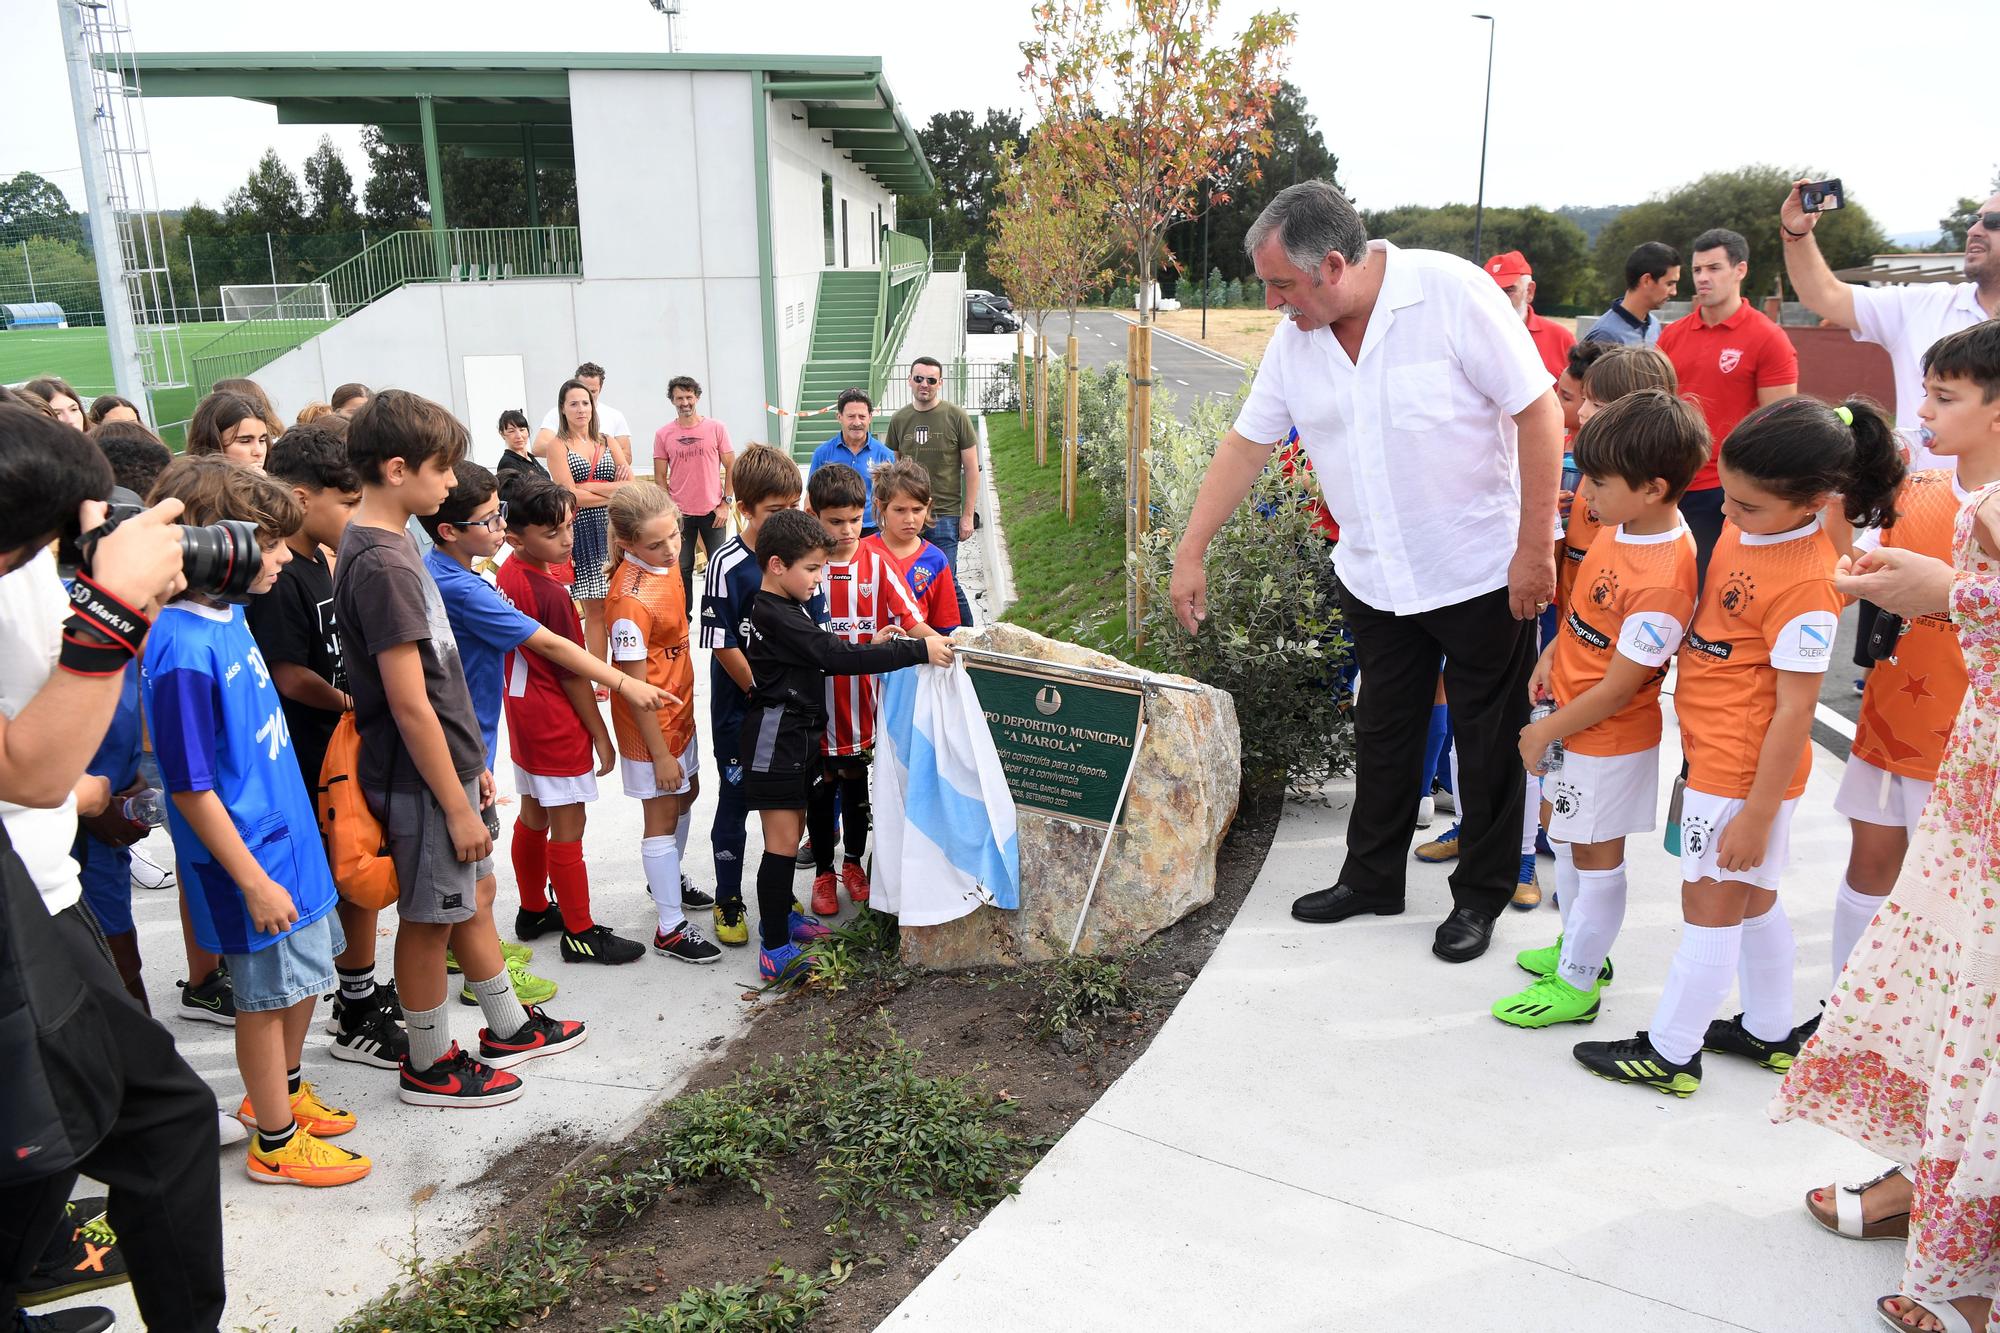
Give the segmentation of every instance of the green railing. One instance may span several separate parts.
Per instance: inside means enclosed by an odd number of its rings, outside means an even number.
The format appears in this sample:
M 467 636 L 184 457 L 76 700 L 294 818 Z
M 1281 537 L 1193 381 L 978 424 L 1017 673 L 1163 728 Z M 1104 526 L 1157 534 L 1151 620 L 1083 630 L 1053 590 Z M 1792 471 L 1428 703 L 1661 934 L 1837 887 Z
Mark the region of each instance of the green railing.
M 875 349 L 870 368 L 870 397 L 881 399 L 891 363 L 898 350 L 933 264 L 924 240 L 895 231 L 885 231 L 873 345 Z
M 433 230 L 421 229 L 391 233 L 320 276 L 315 282 L 259 311 L 193 352 L 190 377 L 198 388 L 224 378 L 243 377 L 363 307 L 408 283 L 483 281 L 582 276 L 579 230 L 574 227 L 539 227 L 448 229 L 441 247 Z

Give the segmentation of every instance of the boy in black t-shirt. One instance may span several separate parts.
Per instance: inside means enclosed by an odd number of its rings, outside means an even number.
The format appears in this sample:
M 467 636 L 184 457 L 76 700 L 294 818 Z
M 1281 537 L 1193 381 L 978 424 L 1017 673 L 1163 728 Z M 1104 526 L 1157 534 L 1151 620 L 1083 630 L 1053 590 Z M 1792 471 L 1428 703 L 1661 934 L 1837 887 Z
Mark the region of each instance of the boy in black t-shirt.
M 744 652 L 753 678 L 739 740 L 745 805 L 759 812 L 765 845 L 757 876 L 761 977 L 768 981 L 789 980 L 811 967 L 799 944 L 830 933 L 794 908 L 795 857 L 815 776 L 821 771 L 820 750 L 827 719 L 825 681 L 828 676 L 873 674 L 921 664 L 950 665 L 954 649 L 942 636 L 919 639 L 886 637 L 899 631 L 883 630 L 874 644 L 852 644 L 817 623 L 805 604 L 816 592 L 834 544 L 817 517 L 789 508 L 765 519 L 756 535 L 756 555 L 762 578 L 747 620 Z
M 338 547 L 360 497 L 360 478 L 348 460 L 342 434 L 315 422 L 291 428 L 273 445 L 266 460 L 265 473 L 290 488 L 306 514 L 302 528 L 286 540 L 293 553 L 271 591 L 250 601 L 246 617 L 280 696 L 286 722 L 308 792 L 317 790 L 327 747 L 342 714 L 351 708 L 333 613 L 333 577 L 326 551 Z M 336 1058 L 388 1069 L 397 1069 L 408 1044 L 398 1023 L 402 1016 L 393 985 L 378 987 L 375 980 L 377 911 L 341 899 L 336 908 L 348 948 L 334 959 L 340 984 L 328 1030 L 335 1039 L 330 1051 Z

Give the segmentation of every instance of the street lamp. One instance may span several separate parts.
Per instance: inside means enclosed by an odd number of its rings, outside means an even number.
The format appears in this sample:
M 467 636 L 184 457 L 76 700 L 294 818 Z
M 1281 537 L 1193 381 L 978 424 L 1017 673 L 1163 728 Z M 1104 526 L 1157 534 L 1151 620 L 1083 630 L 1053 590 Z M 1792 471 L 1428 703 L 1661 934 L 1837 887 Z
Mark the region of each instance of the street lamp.
M 1489 53 L 1486 82 L 1485 109 L 1483 117 L 1478 192 L 1475 215 L 1475 229 L 1472 262 L 1483 262 L 1484 253 L 1482 244 L 1483 226 L 1483 199 L 1488 129 L 1490 125 L 1490 111 L 1494 45 L 1497 23 L 1493 16 L 1485 14 L 1472 14 L 1473 18 L 1485 21 L 1489 24 Z

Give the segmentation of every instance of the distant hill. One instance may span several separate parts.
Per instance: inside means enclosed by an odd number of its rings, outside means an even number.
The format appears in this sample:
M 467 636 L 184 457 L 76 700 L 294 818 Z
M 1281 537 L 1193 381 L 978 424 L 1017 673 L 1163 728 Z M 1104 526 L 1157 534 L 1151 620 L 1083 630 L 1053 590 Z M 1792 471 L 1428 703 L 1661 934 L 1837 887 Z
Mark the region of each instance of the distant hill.
M 1942 232 L 1936 229 L 1926 231 L 1916 231 L 1893 234 L 1888 238 L 1892 244 L 1912 251 L 1930 251 L 1942 245 Z
M 1559 215 L 1574 222 L 1584 231 L 1589 242 L 1594 246 L 1599 233 L 1613 219 L 1628 209 L 1631 205 L 1610 205 L 1606 206 L 1566 206 L 1553 210 Z

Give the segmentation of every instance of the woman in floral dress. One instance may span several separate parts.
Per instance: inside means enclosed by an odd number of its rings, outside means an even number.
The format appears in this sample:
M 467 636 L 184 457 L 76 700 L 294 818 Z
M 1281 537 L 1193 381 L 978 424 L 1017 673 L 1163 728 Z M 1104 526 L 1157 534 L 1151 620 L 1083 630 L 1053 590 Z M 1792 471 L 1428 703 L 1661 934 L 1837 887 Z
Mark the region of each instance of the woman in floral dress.
M 1901 1295 L 1883 1298 L 1877 1307 L 1892 1327 L 1950 1332 L 1979 1328 L 2000 1332 L 1992 1304 L 2000 1284 L 2000 1023 L 2000 482 L 1978 491 L 1958 517 L 1952 566 L 1904 550 L 1863 556 L 1836 586 L 1902 615 L 1949 614 L 1964 652 L 1970 684 L 1900 878 L 1850 957 L 1815 1034 L 1794 1064 L 1771 1109 L 1775 1120 L 1804 1119 L 1824 1125 L 1904 1165 L 1914 1191 Z

